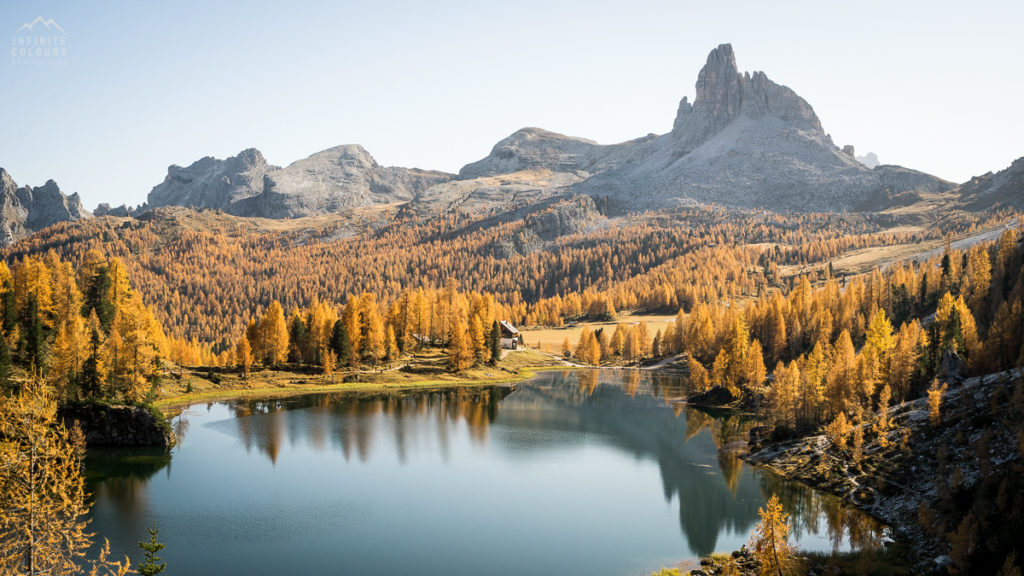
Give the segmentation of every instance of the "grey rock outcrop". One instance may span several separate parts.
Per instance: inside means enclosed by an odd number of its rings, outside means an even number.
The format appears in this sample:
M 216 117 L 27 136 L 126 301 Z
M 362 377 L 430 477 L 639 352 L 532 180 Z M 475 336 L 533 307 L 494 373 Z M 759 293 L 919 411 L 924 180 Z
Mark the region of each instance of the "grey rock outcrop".
M 959 195 L 968 209 L 984 209 L 997 205 L 1010 206 L 1020 209 L 1024 208 L 1024 156 L 1016 160 L 1007 168 L 998 172 L 975 177 L 959 187 Z
M 124 204 L 116 207 L 111 207 L 109 203 L 100 203 L 93 212 L 93 215 L 97 217 L 108 216 L 119 217 L 123 218 L 135 215 L 136 210 Z
M 881 164 L 877 155 L 873 152 L 869 152 L 862 156 L 855 156 L 856 160 L 868 168 L 873 169 Z
M 366 150 L 357 145 L 344 145 L 321 151 L 282 169 L 269 165 L 258 150 L 249 149 L 225 160 L 206 157 L 187 167 L 171 166 L 163 183 L 153 188 L 148 199 L 148 207 L 175 206 L 217 209 L 236 215 L 275 218 L 299 217 L 334 212 L 355 207 L 408 201 L 418 193 L 432 185 L 452 179 L 452 175 L 441 172 L 380 166 Z
M 569 137 L 534 128 L 523 129 L 498 143 L 487 157 L 460 170 L 460 180 L 541 170 L 570 173 L 579 180 L 567 188 L 548 188 L 547 194 L 584 193 L 607 202 L 612 210 L 662 209 L 683 205 L 708 204 L 787 211 L 828 211 L 877 210 L 912 199 L 915 193 L 947 191 L 954 185 L 923 173 L 896 166 L 881 166 L 873 171 L 857 161 L 852 146 L 842 151 L 825 132 L 812 107 L 791 89 L 770 80 L 763 72 L 739 73 L 732 46 L 724 44 L 711 51 L 697 79 L 695 101 L 681 100 L 671 132 L 659 136 L 651 135 L 624 143 L 602 146 L 586 139 Z
M 465 166 L 460 170 L 458 178 L 463 180 L 531 170 L 549 170 L 554 172 L 595 173 L 615 166 L 621 149 L 632 144 L 601 145 L 590 140 L 562 135 L 537 128 L 527 127 L 519 130 L 496 144 L 489 155 L 483 159 Z
M 235 204 L 263 193 L 264 175 L 275 168 L 269 165 L 257 149 L 247 149 L 232 157 L 222 160 L 207 156 L 186 167 L 171 165 L 163 182 L 152 189 L 148 196 L 148 205 L 154 208 L 164 206 L 184 206 L 197 208 L 228 209 Z
M 406 202 L 429 187 L 452 179 L 452 175 L 443 172 L 380 166 L 364 148 L 358 145 L 344 145 L 325 150 L 293 163 L 284 169 L 269 172 L 265 175 L 263 196 L 249 201 L 253 214 L 274 218 L 304 216 L 333 212 L 363 206 Z
M 592 199 L 587 196 L 577 196 L 557 203 L 546 209 L 527 216 L 524 221 L 525 229 L 530 231 L 545 241 L 551 241 L 559 237 L 577 233 L 583 231 L 594 222 L 603 218 Z
M 78 424 L 83 433 L 87 446 L 130 447 L 160 447 L 171 448 L 176 442 L 175 435 L 166 421 L 160 414 L 139 406 L 116 406 L 101 404 L 88 404 L 88 405 L 64 407 L 58 412 L 58 417 L 65 426 L 69 427 Z
M 70 221 L 91 217 L 90 213 L 83 208 L 79 194 L 65 195 L 53 180 L 48 180 L 43 186 L 37 187 L 24 186 L 19 188 L 7 171 L 0 167 L 0 246 L 6 246 L 35 232 L 59 222 Z
M 573 187 L 573 191 L 606 197 L 621 210 L 712 203 L 733 207 L 758 208 L 786 211 L 826 211 L 879 210 L 891 204 L 894 196 L 909 192 L 933 192 L 949 190 L 952 184 L 922 173 L 899 167 L 868 169 L 834 144 L 809 104 L 789 88 L 775 83 L 761 72 L 739 74 L 731 46 L 724 44 L 712 51 L 698 77 L 695 102 L 691 105 L 684 97 L 671 132 L 631 148 L 616 167 L 596 175 Z

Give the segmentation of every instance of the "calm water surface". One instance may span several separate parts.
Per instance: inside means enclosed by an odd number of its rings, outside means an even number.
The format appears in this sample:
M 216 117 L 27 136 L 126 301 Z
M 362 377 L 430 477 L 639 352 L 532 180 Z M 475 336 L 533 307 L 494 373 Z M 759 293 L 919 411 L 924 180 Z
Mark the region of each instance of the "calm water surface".
M 276 400 L 248 400 L 192 406 L 175 421 L 181 441 L 168 458 L 159 453 L 90 451 L 86 463 L 95 500 L 92 529 L 110 540 L 114 553 L 142 558 L 136 544 L 156 520 L 169 573 L 190 575 L 371 574 L 562 574 L 619 575 L 640 574 L 690 557 L 740 547 L 758 519 L 757 508 L 777 492 L 794 520 L 796 537 L 802 549 L 840 549 L 877 543 L 882 530 L 865 516 L 840 506 L 839 501 L 746 466 L 731 453 L 729 446 L 745 436 L 753 422 L 735 415 L 711 415 L 671 402 L 683 393 L 676 378 L 628 371 L 601 371 L 545 374 L 512 390 L 486 389 L 410 392 L 386 396 L 326 394 Z

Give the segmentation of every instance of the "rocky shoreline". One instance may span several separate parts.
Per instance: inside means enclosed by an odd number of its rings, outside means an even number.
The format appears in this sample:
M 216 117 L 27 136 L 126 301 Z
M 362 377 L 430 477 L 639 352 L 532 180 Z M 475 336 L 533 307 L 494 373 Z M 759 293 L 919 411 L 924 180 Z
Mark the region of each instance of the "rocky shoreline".
M 88 447 L 116 447 L 120 448 L 141 447 L 154 447 L 171 448 L 176 442 L 175 435 L 164 417 L 158 410 L 141 406 L 111 405 L 94 403 L 62 407 L 58 412 L 58 418 L 67 428 L 77 424 L 82 431 Z
M 956 483 L 959 490 L 971 490 L 983 481 L 982 467 L 991 466 L 997 470 L 1020 458 L 1016 449 L 1016 439 L 1006 434 L 985 437 L 987 456 L 984 463 L 977 455 L 979 443 L 985 434 L 980 425 L 991 417 L 991 401 L 1003 394 L 1012 394 L 1015 386 L 1021 386 L 1022 370 L 974 377 L 949 390 L 943 401 L 941 425 L 930 424 L 927 398 L 918 399 L 890 408 L 891 429 L 883 438 L 869 436 L 864 445 L 862 459 L 856 463 L 848 453 L 835 450 L 824 436 L 812 436 L 774 444 L 753 433 L 748 452 L 740 457 L 749 463 L 840 497 L 847 503 L 887 524 L 895 541 L 906 544 L 915 556 L 914 573 L 929 573 L 943 570 L 951 564 L 950 549 L 942 530 L 923 521 L 931 511 L 939 508 L 943 492 L 949 490 L 948 482 Z

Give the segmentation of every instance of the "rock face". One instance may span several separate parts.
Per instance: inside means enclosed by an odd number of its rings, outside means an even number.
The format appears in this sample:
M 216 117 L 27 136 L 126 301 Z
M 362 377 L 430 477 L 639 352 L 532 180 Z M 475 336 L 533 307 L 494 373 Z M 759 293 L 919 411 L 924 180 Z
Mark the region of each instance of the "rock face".
M 358 145 L 345 145 L 326 150 L 294 163 L 283 169 L 266 173 L 263 197 L 257 198 L 253 211 L 260 215 L 274 218 L 304 216 L 375 204 L 384 204 L 409 201 L 417 194 L 433 185 L 451 180 L 453 175 L 441 172 L 380 166 L 366 150 Z
M 877 155 L 873 152 L 869 152 L 862 156 L 855 156 L 856 160 L 868 168 L 872 169 L 881 164 L 879 160 Z
M 531 212 L 523 217 L 523 227 L 514 236 L 496 239 L 493 246 L 493 254 L 499 258 L 508 258 L 516 255 L 536 252 L 544 248 L 546 243 L 551 242 L 560 237 L 584 231 L 604 219 L 591 198 L 587 196 L 576 196 L 557 201 L 545 208 Z
M 205 157 L 184 168 L 176 165 L 169 166 L 164 182 L 153 188 L 148 197 L 149 207 L 172 206 L 186 206 L 200 208 L 227 209 L 238 202 L 260 194 L 263 190 L 264 175 L 275 168 L 267 164 L 261 153 L 255 149 L 247 149 L 232 157 L 222 160 L 211 157 Z
M 32 233 L 59 222 L 70 221 L 91 217 L 90 213 L 84 209 L 77 192 L 67 197 L 53 180 L 48 180 L 43 186 L 37 187 L 24 186 L 19 188 L 7 171 L 0 167 L 0 246 L 6 246 Z
M 158 418 L 145 408 L 136 406 L 114 406 L 99 404 L 87 405 L 63 408 L 58 412 L 58 417 L 68 428 L 77 422 L 84 434 L 87 446 L 130 447 L 171 447 L 177 442 L 172 430 L 162 418 Z
M 828 211 L 875 210 L 887 206 L 892 196 L 910 191 L 933 192 L 948 190 L 952 184 L 922 173 L 898 167 L 882 166 L 872 171 L 854 159 L 851 147 L 845 154 L 831 141 L 810 105 L 789 88 L 775 83 L 761 72 L 739 74 L 731 45 L 724 44 L 712 51 L 698 77 L 694 104 L 681 100 L 672 132 L 646 141 L 625 151 L 626 159 L 616 161 L 616 167 L 596 175 L 572 188 L 576 191 L 609 198 L 622 209 L 659 208 L 696 203 L 791 211 Z
M 559 237 L 584 231 L 592 223 L 603 218 L 592 199 L 587 196 L 577 196 L 572 198 L 559 202 L 547 209 L 528 216 L 524 222 L 524 228 L 528 230 L 544 241 L 551 241 Z
M 359 145 L 340 146 L 319 152 L 281 169 L 269 165 L 257 150 L 251 149 L 225 160 L 203 158 L 186 168 L 170 166 L 166 179 L 149 194 L 149 207 L 169 205 L 220 209 L 234 215 L 279 218 L 305 216 L 377 204 L 404 203 L 403 213 L 427 217 L 453 210 L 475 213 L 510 211 L 572 194 L 589 195 L 614 212 L 706 204 L 785 211 L 875 211 L 912 202 L 924 194 L 950 191 L 955 184 L 900 166 L 879 165 L 875 154 L 857 157 L 853 146 L 838 147 L 826 132 L 810 104 L 789 88 L 771 80 L 764 72 L 740 73 L 730 44 L 723 44 L 711 51 L 697 77 L 695 100 L 681 99 L 671 131 L 608 146 L 535 128 L 523 128 L 497 143 L 486 157 L 463 167 L 457 176 L 439 172 L 381 166 Z M 1020 188 L 1020 178 L 993 179 L 988 193 L 983 176 L 973 189 L 981 206 L 1007 195 L 1005 186 Z
M 614 166 L 619 151 L 624 145 L 602 146 L 590 140 L 561 135 L 538 128 L 523 128 L 497 143 L 487 157 L 463 167 L 458 174 L 459 181 L 529 170 L 549 170 L 553 172 L 592 173 L 602 171 Z
M 997 173 L 989 173 L 973 178 L 959 187 L 959 192 L 963 202 L 970 209 L 983 209 L 998 205 L 1011 206 L 1019 209 L 1024 208 L 1024 156 L 1014 161 L 1011 166 Z
M 434 184 L 450 180 L 452 176 L 446 173 L 380 166 L 365 149 L 357 145 L 345 145 L 322 151 L 282 169 L 269 165 L 258 150 L 249 149 L 225 160 L 206 157 L 185 168 L 171 166 L 163 183 L 153 188 L 148 197 L 149 207 L 172 206 L 219 209 L 235 215 L 280 218 L 307 216 L 374 204 L 409 201 L 416 194 Z

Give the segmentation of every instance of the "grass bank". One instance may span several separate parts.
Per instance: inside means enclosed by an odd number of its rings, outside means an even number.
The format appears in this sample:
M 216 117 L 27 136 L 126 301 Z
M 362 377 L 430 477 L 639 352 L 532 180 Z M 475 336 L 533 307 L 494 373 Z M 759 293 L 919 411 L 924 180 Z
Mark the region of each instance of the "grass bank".
M 569 369 L 564 364 L 549 356 L 530 350 L 511 351 L 497 366 L 478 366 L 461 373 L 448 372 L 446 368 L 447 359 L 442 352 L 430 352 L 413 356 L 392 367 L 387 368 L 339 371 L 329 376 L 312 370 L 267 369 L 252 371 L 247 379 L 239 371 L 227 369 L 184 368 L 173 376 L 165 379 L 153 404 L 163 411 L 197 403 L 219 401 L 245 397 L 277 397 L 328 392 L 368 392 L 395 389 L 498 385 L 519 382 L 532 378 L 540 370 Z

